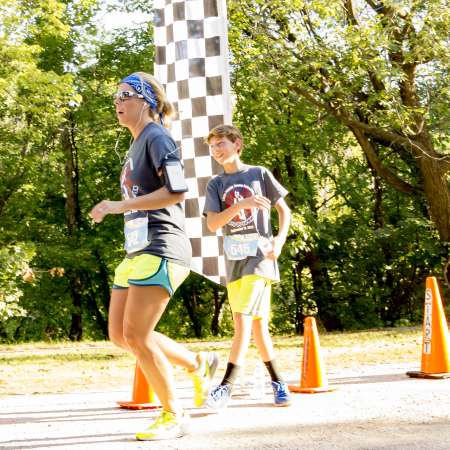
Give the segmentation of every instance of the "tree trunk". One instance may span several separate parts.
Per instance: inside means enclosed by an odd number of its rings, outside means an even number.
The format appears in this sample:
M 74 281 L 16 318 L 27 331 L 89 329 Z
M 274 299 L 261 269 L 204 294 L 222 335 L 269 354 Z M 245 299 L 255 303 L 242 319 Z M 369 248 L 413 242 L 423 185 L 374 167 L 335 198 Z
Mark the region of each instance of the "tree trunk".
M 64 126 L 61 136 L 61 145 L 65 159 L 65 180 L 66 206 L 66 222 L 68 233 L 68 238 L 69 244 L 73 250 L 79 249 L 79 239 L 78 235 L 81 219 L 78 190 L 79 175 L 78 170 L 78 159 L 77 150 L 74 144 L 71 133 L 71 121 Z M 78 268 L 71 268 L 68 273 L 70 286 L 70 291 L 73 306 L 71 319 L 70 336 L 70 340 L 81 340 L 82 334 L 82 285 Z
M 315 299 L 318 309 L 318 315 L 326 330 L 332 330 L 341 329 L 342 326 L 340 322 L 336 317 L 335 306 L 334 308 L 335 300 L 332 295 L 333 290 L 331 281 L 328 275 L 327 269 L 323 265 L 319 253 L 315 251 L 311 251 L 305 254 L 305 259 L 311 273 Z
M 182 289 L 180 291 L 182 298 L 192 324 L 194 332 L 195 338 L 202 338 L 202 328 L 201 323 L 198 319 L 197 295 L 197 291 L 193 285 L 192 285 L 190 290 Z
M 79 183 L 78 160 L 77 150 L 72 139 L 70 125 L 66 125 L 63 130 L 61 137 L 61 142 L 62 148 L 65 158 L 65 182 L 66 204 L 66 220 L 69 237 L 78 239 L 78 232 L 81 220 L 81 215 L 79 201 Z
M 370 169 L 374 182 L 373 192 L 374 196 L 373 217 L 374 222 L 375 226 L 375 229 L 383 228 L 384 224 L 383 205 L 383 191 L 380 178 L 374 169 L 370 166 L 369 162 Z
M 75 341 L 81 341 L 83 332 L 82 327 L 82 307 L 81 288 L 82 286 L 78 270 L 74 270 L 69 276 L 70 288 L 70 293 L 72 298 L 72 302 L 71 325 L 69 335 L 70 340 Z
M 429 214 L 437 229 L 442 242 L 450 242 L 450 190 L 447 172 L 445 167 L 438 158 L 434 158 L 423 155 L 423 157 L 417 159 L 418 163 L 423 179 L 423 186 L 428 206 Z
M 108 323 L 107 318 L 104 317 L 101 311 L 97 302 L 97 298 L 95 290 L 91 290 L 91 294 L 87 296 L 86 295 L 88 313 L 92 319 L 95 319 L 95 322 L 100 330 L 103 338 L 108 339 Z
M 217 336 L 220 331 L 219 321 L 220 315 L 223 305 L 225 302 L 227 297 L 227 293 L 226 291 L 222 293 L 221 297 L 218 287 L 214 287 L 213 289 L 214 307 L 213 314 L 211 322 L 211 331 L 213 336 Z
M 94 252 L 94 255 L 98 263 L 99 279 L 99 288 L 96 292 L 97 295 L 99 295 L 101 303 L 105 310 L 107 317 L 109 309 L 110 299 L 111 292 L 109 284 L 108 271 L 106 266 L 97 248 Z M 108 337 L 107 331 L 104 338 Z M 101 327 L 102 325 L 100 322 L 99 324 Z
M 293 269 L 293 286 L 295 298 L 295 313 L 294 311 L 295 330 L 296 334 L 301 334 L 303 330 L 303 321 L 304 317 L 302 311 L 302 289 L 302 280 L 301 273 L 302 275 L 303 264 L 297 261 Z

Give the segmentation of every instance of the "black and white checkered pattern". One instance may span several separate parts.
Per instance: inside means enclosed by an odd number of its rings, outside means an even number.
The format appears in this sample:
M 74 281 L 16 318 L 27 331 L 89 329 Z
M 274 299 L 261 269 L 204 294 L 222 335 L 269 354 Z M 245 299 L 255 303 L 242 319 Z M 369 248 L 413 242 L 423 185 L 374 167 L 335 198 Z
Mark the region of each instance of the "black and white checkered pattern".
M 193 260 L 192 269 L 217 283 L 225 284 L 225 267 L 223 253 L 222 237 L 208 231 L 202 213 L 204 205 L 206 185 L 211 176 L 219 172 L 220 168 L 210 156 L 208 145 L 203 141 L 214 126 L 224 123 L 231 123 L 231 107 L 227 55 L 228 50 L 227 33 L 226 0 L 154 0 L 155 76 L 165 87 L 168 98 L 178 110 L 178 118 L 172 124 L 171 133 L 177 143 L 181 147 L 185 170 L 185 175 L 189 189 L 185 203 L 186 229 L 191 240 L 193 251 Z

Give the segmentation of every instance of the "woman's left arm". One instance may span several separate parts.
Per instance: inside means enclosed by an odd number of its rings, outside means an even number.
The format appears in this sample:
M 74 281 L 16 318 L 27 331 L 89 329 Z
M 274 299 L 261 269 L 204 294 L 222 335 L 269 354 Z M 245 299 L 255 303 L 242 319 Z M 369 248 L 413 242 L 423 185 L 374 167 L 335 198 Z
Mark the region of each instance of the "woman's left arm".
M 157 210 L 184 201 L 185 197 L 185 193 L 170 193 L 165 185 L 154 192 L 144 195 L 119 201 L 104 200 L 99 203 L 91 210 L 90 215 L 95 222 L 98 223 L 102 221 L 107 214 L 120 214 L 127 211 L 140 210 Z

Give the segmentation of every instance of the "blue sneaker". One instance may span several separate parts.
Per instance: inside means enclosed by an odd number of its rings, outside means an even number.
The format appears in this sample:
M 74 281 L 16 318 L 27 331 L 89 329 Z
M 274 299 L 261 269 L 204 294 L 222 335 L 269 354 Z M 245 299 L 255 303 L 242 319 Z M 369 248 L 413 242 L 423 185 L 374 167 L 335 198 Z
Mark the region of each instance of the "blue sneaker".
M 271 382 L 274 394 L 274 402 L 275 406 L 290 406 L 291 404 L 291 397 L 288 388 L 287 384 L 283 382 L 279 382 L 273 381 Z
M 231 385 L 218 385 L 211 390 L 205 403 L 208 408 L 213 409 L 218 409 L 226 407 L 231 397 Z

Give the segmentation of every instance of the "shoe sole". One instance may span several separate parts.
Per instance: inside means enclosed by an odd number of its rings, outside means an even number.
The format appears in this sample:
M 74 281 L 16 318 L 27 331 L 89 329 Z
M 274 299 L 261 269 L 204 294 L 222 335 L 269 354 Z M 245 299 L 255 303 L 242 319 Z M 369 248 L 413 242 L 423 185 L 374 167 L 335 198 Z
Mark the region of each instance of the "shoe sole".
M 184 436 L 185 434 L 183 433 L 181 433 L 173 436 L 155 437 L 140 437 L 136 436 L 136 439 L 139 441 L 160 441 L 165 440 L 176 439 Z
M 175 435 L 171 436 L 164 436 L 144 437 L 140 437 L 136 434 L 135 436 L 138 441 L 157 441 L 175 439 L 182 437 L 188 434 L 189 434 L 190 429 L 188 424 L 184 424 L 179 428 L 181 428 L 180 432 Z
M 275 403 L 274 404 L 275 407 L 286 407 L 291 406 L 292 402 L 290 401 L 288 402 L 279 404 Z
M 229 401 L 230 399 L 231 401 L 231 396 L 230 398 L 224 405 L 218 406 L 212 406 L 208 404 L 205 403 L 204 405 L 207 409 L 211 411 L 215 411 L 218 412 L 227 408 Z

